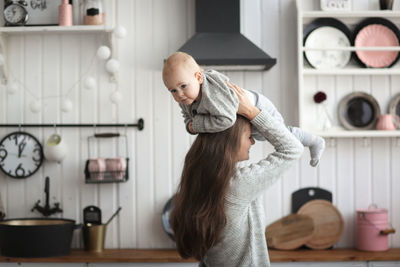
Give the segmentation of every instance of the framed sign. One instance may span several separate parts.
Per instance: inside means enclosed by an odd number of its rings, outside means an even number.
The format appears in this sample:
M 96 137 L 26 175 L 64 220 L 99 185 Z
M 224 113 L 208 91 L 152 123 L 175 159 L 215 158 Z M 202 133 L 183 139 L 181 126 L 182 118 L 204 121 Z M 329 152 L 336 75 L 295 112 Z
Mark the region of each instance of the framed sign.
M 26 0 L 27 4 L 26 8 L 28 13 L 28 19 L 26 25 L 58 25 L 59 21 L 58 6 L 60 5 L 60 1 L 56 0 Z

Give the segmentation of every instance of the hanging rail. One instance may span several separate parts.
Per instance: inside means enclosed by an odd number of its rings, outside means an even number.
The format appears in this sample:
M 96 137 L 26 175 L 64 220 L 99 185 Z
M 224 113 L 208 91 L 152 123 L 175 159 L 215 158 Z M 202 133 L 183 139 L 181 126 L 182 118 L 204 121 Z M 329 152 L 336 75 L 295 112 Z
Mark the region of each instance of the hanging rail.
M 95 124 L 97 123 L 91 124 L 41 124 L 0 124 L 0 127 L 28 127 L 96 127 L 138 127 L 138 130 L 143 130 L 144 126 L 144 120 L 140 118 L 136 124 Z

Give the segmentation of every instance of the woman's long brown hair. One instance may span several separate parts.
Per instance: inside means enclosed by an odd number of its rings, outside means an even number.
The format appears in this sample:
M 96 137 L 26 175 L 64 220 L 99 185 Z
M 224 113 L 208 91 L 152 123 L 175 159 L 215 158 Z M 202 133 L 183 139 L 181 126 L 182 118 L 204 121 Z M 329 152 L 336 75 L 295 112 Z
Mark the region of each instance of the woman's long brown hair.
M 178 190 L 173 200 L 173 208 L 171 214 L 170 222 L 173 230 L 178 252 L 184 258 L 194 257 L 198 260 L 202 260 L 206 252 L 220 240 L 221 233 L 226 223 L 226 218 L 224 206 L 225 201 L 224 197 L 231 178 L 234 174 L 235 168 L 237 161 L 237 156 L 240 146 L 240 140 L 248 120 L 239 115 L 234 125 L 230 128 L 222 132 L 214 133 L 203 133 L 199 134 L 186 155 L 180 183 Z

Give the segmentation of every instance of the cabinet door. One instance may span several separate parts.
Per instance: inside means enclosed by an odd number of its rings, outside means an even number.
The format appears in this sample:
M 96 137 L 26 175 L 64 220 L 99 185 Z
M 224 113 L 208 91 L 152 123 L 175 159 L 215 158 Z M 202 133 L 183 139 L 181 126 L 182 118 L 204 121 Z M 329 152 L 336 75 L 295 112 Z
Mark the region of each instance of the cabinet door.
M 282 263 L 271 263 L 271 267 L 322 267 L 320 266 L 327 267 L 368 267 L 367 262 L 293 262 L 284 262 Z
M 400 267 L 400 262 L 369 262 L 368 267 Z

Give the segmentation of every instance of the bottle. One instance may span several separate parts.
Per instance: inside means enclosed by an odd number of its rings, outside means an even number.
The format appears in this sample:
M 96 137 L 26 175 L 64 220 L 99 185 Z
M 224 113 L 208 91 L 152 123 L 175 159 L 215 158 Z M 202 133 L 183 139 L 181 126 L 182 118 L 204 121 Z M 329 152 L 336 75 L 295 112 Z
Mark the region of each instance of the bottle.
M 69 0 L 62 0 L 62 2 L 59 7 L 59 25 L 62 26 L 72 26 L 73 23 L 71 22 L 73 21 L 72 16 L 72 6 L 73 5 L 69 4 Z
M 104 15 L 101 0 L 85 0 L 84 9 L 84 24 L 87 25 L 100 25 L 104 24 Z

